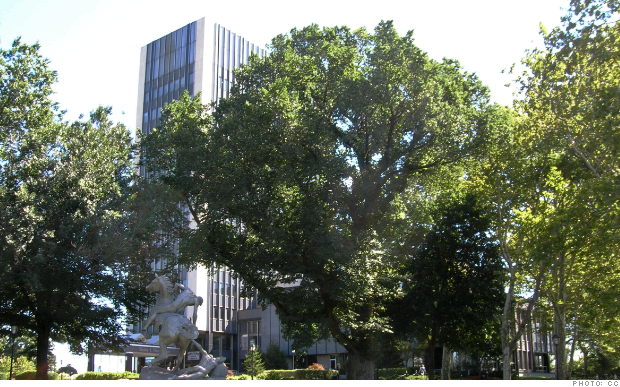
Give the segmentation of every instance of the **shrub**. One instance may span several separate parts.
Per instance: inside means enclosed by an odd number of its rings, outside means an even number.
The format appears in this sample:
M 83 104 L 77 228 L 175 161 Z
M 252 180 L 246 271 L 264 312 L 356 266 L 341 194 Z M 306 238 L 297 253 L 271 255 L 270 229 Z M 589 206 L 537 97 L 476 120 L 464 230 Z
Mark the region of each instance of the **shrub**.
M 228 380 L 251 380 L 251 377 L 252 376 L 243 374 L 244 375 L 234 376 L 227 379 Z
M 227 380 L 235 376 L 233 372 L 232 370 L 231 372 L 230 368 L 227 372 L 227 376 L 226 378 Z
M 83 374 L 78 375 L 74 380 L 108 380 L 131 379 L 139 379 L 139 374 L 134 373 L 126 371 L 122 373 L 114 372 L 87 372 Z
M 271 371 L 266 372 L 262 374 L 261 375 L 261 379 L 266 380 L 282 380 L 283 378 L 281 374 L 278 372 L 273 370 Z
M 310 370 L 324 370 L 324 367 L 320 364 L 316 363 L 312 363 L 308 368 Z
M 15 376 L 15 380 L 35 380 L 36 372 L 37 371 L 23 371 L 25 372 L 17 373 Z

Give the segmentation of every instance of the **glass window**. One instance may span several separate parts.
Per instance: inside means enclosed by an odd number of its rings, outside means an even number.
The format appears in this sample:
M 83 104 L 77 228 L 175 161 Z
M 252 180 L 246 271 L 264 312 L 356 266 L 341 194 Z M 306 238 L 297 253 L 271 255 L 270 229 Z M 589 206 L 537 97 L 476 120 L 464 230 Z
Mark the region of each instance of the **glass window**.
M 183 45 L 182 36 L 182 30 L 177 30 L 176 33 L 176 37 L 177 47 L 181 47 Z
M 164 94 L 167 94 L 168 92 L 168 84 L 164 84 L 163 91 Z
M 218 319 L 219 317 L 219 307 L 214 307 L 213 310 L 214 315 L 213 317 L 214 319 Z
M 144 113 L 143 117 L 143 121 L 144 123 L 148 122 L 148 113 Z
M 225 311 L 224 313 L 224 308 L 222 305 L 220 308 L 220 317 L 218 318 L 223 319 L 224 319 L 225 314 L 224 316 Z
M 214 280 L 213 285 L 213 290 L 215 294 L 220 294 L 218 293 L 219 291 L 219 286 L 218 282 L 215 282 Z
M 182 77 L 180 80 L 180 86 L 183 90 L 185 87 L 185 77 Z

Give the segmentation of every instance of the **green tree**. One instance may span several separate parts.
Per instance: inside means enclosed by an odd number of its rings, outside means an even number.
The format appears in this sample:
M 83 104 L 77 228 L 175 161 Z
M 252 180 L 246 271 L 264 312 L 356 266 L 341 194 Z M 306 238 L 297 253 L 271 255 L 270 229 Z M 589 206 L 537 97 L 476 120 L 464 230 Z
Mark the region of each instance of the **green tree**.
M 419 342 L 427 343 L 425 364 L 429 371 L 429 379 L 434 379 L 435 359 L 435 349 L 438 345 L 446 348 L 478 352 L 485 346 L 493 343 L 487 338 L 495 334 L 503 295 L 504 275 L 497 244 L 490 235 L 490 221 L 473 196 L 448 200 L 448 204 L 439 205 L 438 214 L 429 234 L 421 245 L 415 244 L 417 235 L 403 247 L 410 260 L 405 267 L 405 280 L 403 284 L 403 297 L 396 300 L 395 312 L 390 313 L 400 331 L 408 333 Z
M 363 29 L 307 27 L 273 39 L 271 56 L 256 59 L 236 74 L 231 98 L 219 101 L 210 126 L 207 108 L 186 96 L 164 109 L 162 127 L 142 140 L 144 164 L 160 182 L 180 190 L 196 224 L 181 244 L 182 260 L 189 263 L 228 265 L 265 300 L 274 304 L 287 334 L 294 339 L 296 348 L 308 347 L 315 339 L 331 336 L 349 351 L 348 378 L 373 378 L 372 348 L 375 335 L 390 329 L 387 319 L 379 315 L 386 297 L 396 290 L 395 269 L 399 264 L 389 251 L 398 237 L 403 194 L 409 186 L 424 190 L 426 178 L 441 165 L 449 165 L 471 152 L 485 131 L 489 110 L 487 90 L 474 75 L 464 73 L 456 60 L 434 61 L 413 44 L 413 32 L 400 37 L 390 22 L 381 22 L 372 34 Z
M 265 368 L 268 370 L 283 370 L 289 368 L 288 363 L 286 356 L 280 349 L 276 342 L 272 341 L 267 348 L 264 357 Z
M 525 114 L 523 136 L 527 137 L 530 147 L 530 157 L 546 168 L 541 180 L 538 200 L 545 205 L 545 220 L 540 229 L 541 240 L 534 251 L 549 256 L 547 276 L 542 285 L 545 303 L 552 308 L 554 325 L 553 331 L 560 336 L 562 345 L 558 346 L 559 373 L 561 380 L 568 377 L 566 346 L 569 342 L 570 322 L 585 321 L 578 316 L 584 312 L 582 290 L 586 288 L 591 307 L 601 309 L 614 306 L 605 303 L 607 290 L 617 288 L 620 269 L 617 258 L 620 223 L 618 184 L 620 176 L 620 138 L 617 119 L 620 96 L 617 86 L 620 69 L 617 47 L 620 40 L 620 28 L 618 24 L 619 6 L 616 1 L 595 0 L 587 1 L 573 0 L 561 26 L 548 33 L 544 30 L 546 48 L 529 52 L 524 61 L 529 71 L 521 77 L 523 100 L 516 107 Z M 580 335 L 576 329 L 572 335 Z
M 58 373 L 65 373 L 70 375 L 68 376 L 71 376 L 75 374 L 77 374 L 77 370 L 69 364 L 68 365 L 61 367 L 58 369 Z
M 265 365 L 262 354 L 259 348 L 252 351 L 251 349 L 247 351 L 246 357 L 242 364 L 244 369 L 247 374 L 253 374 L 255 377 L 262 373 L 266 370 Z
M 87 346 L 103 345 L 114 347 L 121 343 L 124 296 L 126 288 L 123 284 L 126 266 L 100 242 L 109 236 L 111 223 L 122 216 L 119 210 L 131 176 L 130 134 L 125 127 L 110 120 L 111 109 L 100 107 L 92 112 L 89 120 L 70 123 L 62 122 L 58 108 L 49 98 L 57 75 L 48 69 L 48 62 L 38 54 L 39 45 L 27 46 L 17 38 L 10 49 L 0 51 L 0 167 L 0 226 L 0 323 L 7 326 L 18 325 L 20 329 L 36 336 L 37 360 L 37 379 L 47 378 L 50 340 L 70 343 L 72 350 L 79 353 Z
M 37 369 L 33 361 L 29 360 L 26 356 L 15 356 L 13 364 L 13 373 L 16 374 L 27 371 L 33 371 Z M 11 356 L 4 356 L 0 361 L 0 372 L 8 374 L 10 371 L 10 366 Z

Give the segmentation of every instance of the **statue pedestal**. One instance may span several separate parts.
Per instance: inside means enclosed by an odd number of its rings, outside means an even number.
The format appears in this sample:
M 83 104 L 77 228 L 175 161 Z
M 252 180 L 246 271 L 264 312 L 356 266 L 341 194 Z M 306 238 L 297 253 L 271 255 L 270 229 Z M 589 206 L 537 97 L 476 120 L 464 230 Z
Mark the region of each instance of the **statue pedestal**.
M 169 370 L 159 367 L 153 366 L 155 367 L 145 367 L 140 371 L 140 375 L 139 380 L 170 380 L 174 379 L 177 375 L 173 371 Z

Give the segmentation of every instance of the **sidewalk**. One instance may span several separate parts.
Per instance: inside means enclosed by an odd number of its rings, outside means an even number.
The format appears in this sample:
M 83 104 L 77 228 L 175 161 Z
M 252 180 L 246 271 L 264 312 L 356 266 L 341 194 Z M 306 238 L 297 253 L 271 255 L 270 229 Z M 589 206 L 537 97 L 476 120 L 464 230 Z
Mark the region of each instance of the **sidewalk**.
M 544 377 L 553 379 L 555 378 L 555 374 L 554 373 L 550 373 L 534 372 L 520 371 L 519 374 L 520 377 Z

